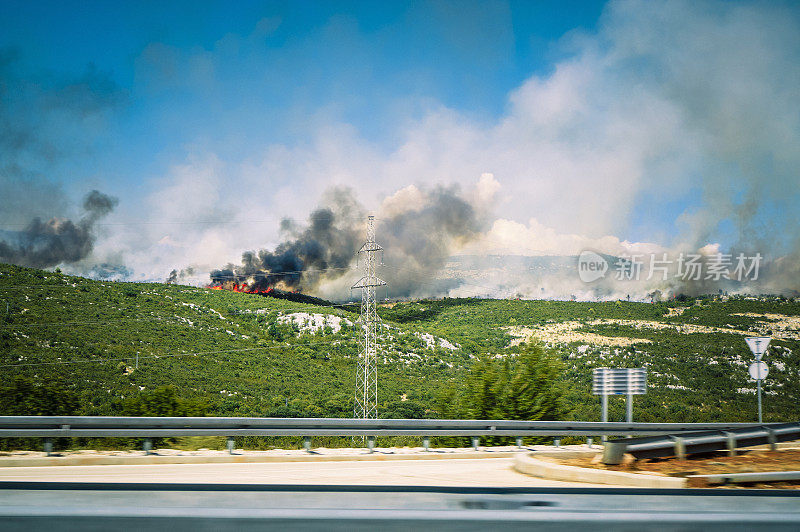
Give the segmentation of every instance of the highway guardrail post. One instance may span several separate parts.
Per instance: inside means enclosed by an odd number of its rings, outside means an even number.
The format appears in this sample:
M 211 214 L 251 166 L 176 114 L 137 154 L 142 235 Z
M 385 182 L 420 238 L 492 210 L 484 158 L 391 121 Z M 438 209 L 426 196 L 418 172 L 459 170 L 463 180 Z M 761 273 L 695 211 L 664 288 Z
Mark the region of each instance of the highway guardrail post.
M 554 446 L 557 448 L 561 447 L 560 446 L 560 440 L 559 438 L 555 438 L 554 441 Z
M 150 438 L 145 438 L 143 444 L 143 449 L 145 453 L 145 455 L 150 455 L 152 450 L 152 439 Z
M 303 438 L 303 447 L 306 452 L 310 453 L 311 451 L 311 437 L 307 436 Z
M 53 443 L 52 439 L 48 438 L 47 437 L 44 441 L 44 451 L 46 455 L 48 457 L 52 455 L 53 449 Z
M 593 438 L 589 437 L 586 440 L 586 445 L 591 448 L 593 444 Z
M 368 436 L 367 439 L 367 444 L 369 451 L 369 453 L 374 453 L 375 443 L 375 436 Z
M 737 441 L 735 433 L 725 431 L 724 433 L 726 437 L 728 456 L 736 456 Z
M 424 437 L 423 438 L 423 445 L 424 449 L 426 452 L 429 451 L 430 441 L 430 437 L 426 436 Z
M 674 446 L 674 453 L 676 457 L 680 460 L 686 459 L 686 447 L 684 439 L 682 437 L 674 436 L 668 436 L 672 439 Z
M 475 451 L 477 451 L 479 446 L 480 440 L 478 436 L 473 436 L 472 439 L 472 446 Z
M 232 437 L 228 437 L 227 440 L 227 448 L 230 455 L 234 454 L 235 443 L 235 439 Z
M 628 445 L 624 442 L 606 441 L 603 445 L 603 451 L 602 462 L 607 465 L 611 465 L 620 464 L 622 461 Z
M 761 427 L 767 433 L 767 437 L 768 443 L 770 447 L 770 450 L 774 451 L 777 450 L 777 442 L 776 435 L 774 430 L 768 427 Z
M 516 445 L 519 450 L 520 448 L 521 450 L 523 441 L 522 437 L 517 437 L 516 440 Z

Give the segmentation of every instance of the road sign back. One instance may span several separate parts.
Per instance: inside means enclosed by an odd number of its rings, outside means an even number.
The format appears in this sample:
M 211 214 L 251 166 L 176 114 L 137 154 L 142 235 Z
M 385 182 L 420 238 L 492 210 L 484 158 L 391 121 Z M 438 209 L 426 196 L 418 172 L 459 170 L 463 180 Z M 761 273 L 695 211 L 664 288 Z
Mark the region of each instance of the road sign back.
M 752 363 L 749 367 L 748 370 L 752 379 L 757 380 L 762 380 L 766 378 L 768 374 L 769 370 L 767 364 L 761 361 Z
M 770 343 L 771 338 L 767 337 L 746 337 L 745 340 L 749 347 L 751 351 L 755 356 L 757 360 L 760 360 L 762 356 L 766 351 Z

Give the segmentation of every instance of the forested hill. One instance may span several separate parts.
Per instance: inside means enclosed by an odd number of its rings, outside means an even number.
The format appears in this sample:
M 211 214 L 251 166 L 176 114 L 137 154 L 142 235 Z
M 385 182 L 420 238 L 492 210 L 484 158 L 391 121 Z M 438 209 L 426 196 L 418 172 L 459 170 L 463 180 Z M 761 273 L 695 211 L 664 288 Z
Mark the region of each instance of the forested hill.
M 95 281 L 43 271 L 0 264 L 0 414 L 298 416 L 351 416 L 359 342 L 356 315 L 340 307 L 318 306 L 254 295 L 176 285 Z M 654 304 L 619 302 L 586 303 L 578 302 L 451 299 L 400 303 L 381 307 L 380 415 L 384 417 L 425 417 L 444 415 L 527 416 L 506 409 L 523 377 L 547 379 L 548 399 L 559 404 L 535 415 L 597 421 L 600 407 L 591 392 L 591 370 L 600 366 L 648 368 L 648 395 L 636 398 L 635 419 L 643 421 L 676 421 L 753 420 L 755 409 L 754 385 L 746 371 L 751 358 L 743 339 L 748 333 L 774 336 L 773 345 L 764 360 L 771 366 L 764 397 L 765 420 L 796 420 L 800 388 L 800 303 L 776 298 L 703 299 Z M 553 356 L 529 355 L 525 364 L 548 366 L 540 373 L 516 363 L 520 341 L 544 344 Z M 492 392 L 459 411 L 452 408 L 469 387 Z M 611 420 L 624 418 L 623 402 L 611 400 Z
M 3 413 L 78 413 L 88 415 L 110 415 L 148 413 L 148 403 L 173 403 L 158 408 L 178 414 L 195 413 L 238 416 L 352 416 L 358 343 L 357 315 L 340 308 L 317 306 L 250 294 L 166 284 L 104 282 L 0 264 L 0 367 L 6 387 L 17 377 L 24 377 L 24 384 L 43 394 L 69 391 L 73 398 L 62 408 L 38 399 L 25 399 L 26 406 L 18 404 L 26 393 L 6 391 Z M 388 323 L 381 334 L 388 344 L 382 361 L 380 398 L 384 412 L 404 416 L 424 416 L 440 383 L 452 379 L 471 358 L 444 339 L 420 333 L 407 326 Z M 147 402 L 152 394 L 158 394 L 161 399 Z

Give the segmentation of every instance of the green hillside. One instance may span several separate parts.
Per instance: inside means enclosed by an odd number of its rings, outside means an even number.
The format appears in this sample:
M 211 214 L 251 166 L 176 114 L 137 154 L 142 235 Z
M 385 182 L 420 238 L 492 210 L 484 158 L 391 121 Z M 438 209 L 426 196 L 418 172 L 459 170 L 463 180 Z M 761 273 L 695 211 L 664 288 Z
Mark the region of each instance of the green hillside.
M 359 343 L 355 314 L 343 308 L 315 306 L 255 295 L 175 285 L 103 282 L 0 264 L 0 410 L 7 414 L 160 415 L 281 416 L 350 416 Z M 755 386 L 746 372 L 751 357 L 743 339 L 745 334 L 762 334 L 776 337 L 766 359 L 771 371 L 765 385 L 765 420 L 795 420 L 800 391 L 800 303 L 775 298 L 715 300 L 709 299 L 653 304 L 618 302 L 603 303 L 461 299 L 410 302 L 381 307 L 383 354 L 380 370 L 380 414 L 385 417 L 434 417 L 448 412 L 446 402 L 456 388 L 468 386 L 470 367 L 473 381 L 487 360 L 514 360 L 521 340 L 541 342 L 563 360 L 563 370 L 554 385 L 564 390 L 559 416 L 566 419 L 599 420 L 599 401 L 591 393 L 591 370 L 600 366 L 648 368 L 648 395 L 636 398 L 636 421 L 749 421 L 755 419 Z M 624 419 L 623 400 L 611 400 L 610 420 Z
M 341 309 L 308 305 L 256 295 L 164 284 L 102 282 L 0 264 L 0 367 L 6 384 L 21 376 L 38 385 L 69 391 L 77 396 L 78 413 L 88 415 L 116 415 L 136 412 L 144 408 L 134 399 L 143 398 L 165 386 L 174 386 L 179 411 L 228 416 L 351 416 L 357 357 L 359 353 L 357 315 Z M 425 414 L 424 407 L 433 404 L 437 386 L 455 376 L 470 358 L 462 351 L 436 346 L 430 349 L 425 339 L 407 327 L 390 325 L 382 334 L 391 340 L 384 359 L 379 400 L 385 412 Z M 13 404 L 3 404 L 5 413 L 20 413 Z M 51 413 L 45 408 L 34 413 Z
M 562 381 L 565 386 L 566 418 L 582 420 L 599 420 L 599 401 L 591 392 L 592 369 L 598 367 L 648 367 L 648 394 L 635 397 L 635 420 L 652 422 L 753 421 L 757 420 L 755 391 L 756 383 L 750 379 L 747 369 L 753 358 L 743 338 L 748 335 L 770 336 L 774 338 L 764 360 L 770 367 L 770 374 L 764 382 L 764 421 L 796 421 L 800 387 L 800 302 L 775 297 L 731 298 L 708 297 L 667 303 L 536 301 L 456 299 L 399 304 L 383 311 L 384 317 L 448 338 L 473 351 L 487 350 L 499 353 L 508 351 L 507 346 L 523 339 L 536 339 L 556 351 L 564 362 Z M 624 421 L 624 399 L 610 400 L 609 420 Z

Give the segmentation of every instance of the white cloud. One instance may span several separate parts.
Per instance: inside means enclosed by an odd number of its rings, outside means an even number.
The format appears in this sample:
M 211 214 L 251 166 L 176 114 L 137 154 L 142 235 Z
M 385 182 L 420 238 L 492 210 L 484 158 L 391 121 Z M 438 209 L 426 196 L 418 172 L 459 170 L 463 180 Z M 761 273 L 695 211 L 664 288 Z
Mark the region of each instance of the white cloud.
M 236 218 L 277 219 L 284 214 L 303 219 L 326 188 L 338 184 L 352 187 L 368 211 L 414 201 L 421 185 L 460 183 L 465 188 L 488 171 L 474 194 L 494 198 L 496 220 L 484 239 L 469 249 L 482 251 L 523 249 L 528 254 L 575 253 L 587 247 L 610 253 L 685 245 L 694 250 L 716 238 L 716 225 L 728 218 L 737 228 L 740 240 L 768 212 L 769 201 L 781 203 L 787 227 L 800 219 L 796 170 L 800 165 L 800 35 L 796 13 L 775 4 L 661 1 L 621 1 L 608 4 L 596 34 L 572 37 L 573 56 L 556 64 L 551 75 L 531 77 L 508 95 L 507 112 L 493 123 L 478 122 L 452 109 L 433 107 L 422 119 L 395 127 L 400 141 L 390 149 L 372 144 L 346 123 L 320 123 L 311 143 L 254 147 L 249 161 L 220 161 L 211 156 L 174 169 L 154 198 L 151 216 L 196 219 L 214 214 Z M 169 236 L 177 245 L 158 264 L 234 261 L 241 250 L 277 239 L 276 225 L 248 227 L 242 232 L 230 227 L 202 227 Z M 679 200 L 693 188 L 703 196 L 691 211 L 658 211 L 668 217 L 652 222 L 663 227 L 681 222 L 682 235 L 665 230 L 667 240 L 651 244 L 627 242 L 633 209 L 644 199 L 658 203 Z M 753 197 L 767 202 L 762 205 L 745 212 L 740 206 Z

